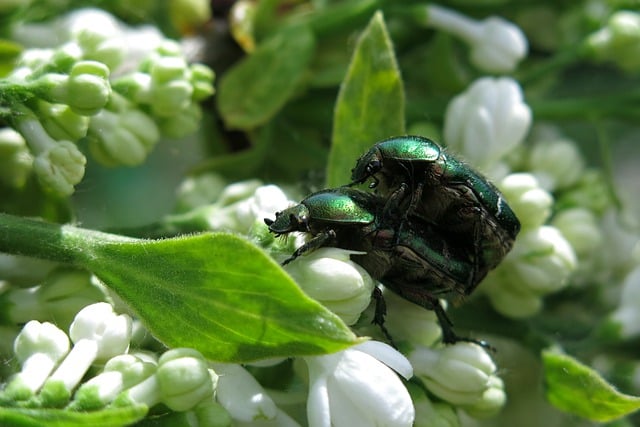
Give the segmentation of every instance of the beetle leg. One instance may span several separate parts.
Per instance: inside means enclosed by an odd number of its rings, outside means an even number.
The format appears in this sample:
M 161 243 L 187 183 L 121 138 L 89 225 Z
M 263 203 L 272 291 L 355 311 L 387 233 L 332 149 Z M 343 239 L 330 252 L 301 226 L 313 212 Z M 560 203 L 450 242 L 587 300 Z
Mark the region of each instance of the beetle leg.
M 391 346 L 397 349 L 394 341 L 388 330 L 384 325 L 385 319 L 387 312 L 386 301 L 385 303 L 384 297 L 380 288 L 376 286 L 373 291 L 372 297 L 375 301 L 375 305 L 374 316 L 372 323 L 378 325 Z
M 404 219 L 407 215 L 400 213 L 401 204 L 407 193 L 409 189 L 408 184 L 403 182 L 398 188 L 391 193 L 386 202 L 383 209 L 383 223 L 388 224 L 393 223 L 396 218 Z
M 310 240 L 295 250 L 291 257 L 287 258 L 282 264 L 283 266 L 289 263 L 305 253 L 313 251 L 319 248 L 324 246 L 329 240 L 335 239 L 336 235 L 335 230 L 325 230 L 315 236 Z
M 433 306 L 433 310 L 435 313 L 440 324 L 443 336 L 442 343 L 449 344 L 454 344 L 458 342 L 469 342 L 474 343 L 490 351 L 494 352 L 497 350 L 484 340 L 478 340 L 471 338 L 458 336 L 453 330 L 453 324 L 442 307 L 439 300 L 430 296 L 429 301 Z

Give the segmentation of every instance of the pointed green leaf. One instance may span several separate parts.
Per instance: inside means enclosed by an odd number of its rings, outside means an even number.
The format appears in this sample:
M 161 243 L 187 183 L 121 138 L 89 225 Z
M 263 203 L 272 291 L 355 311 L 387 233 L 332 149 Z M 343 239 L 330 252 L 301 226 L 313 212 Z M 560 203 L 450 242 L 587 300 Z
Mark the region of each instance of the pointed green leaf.
M 130 425 L 140 420 L 147 414 L 148 408 L 144 405 L 121 408 L 114 408 L 88 412 L 76 412 L 68 410 L 58 409 L 42 409 L 14 408 L 0 407 L 0 425 L 4 426 L 23 427 L 84 427 L 89 426 L 112 427 L 117 427 Z
M 385 26 L 382 13 L 377 11 L 359 39 L 352 57 L 348 71 L 339 93 L 335 108 L 332 144 L 327 173 L 327 187 L 334 187 L 349 183 L 350 172 L 359 156 L 367 150 L 376 142 L 388 137 L 405 133 L 404 102 L 403 86 L 393 47 Z
M 91 271 L 120 296 L 137 314 L 155 336 L 170 347 L 189 347 L 197 349 L 208 359 L 226 362 L 241 362 L 265 358 L 320 354 L 341 350 L 355 343 L 357 339 L 340 318 L 306 296 L 277 263 L 259 248 L 240 237 L 224 233 L 212 233 L 160 240 L 140 240 L 68 226 L 59 226 L 0 214 L 0 251 L 25 254 L 78 265 Z
M 218 108 L 228 128 L 243 129 L 250 129 L 265 123 L 275 115 L 291 97 L 303 77 L 314 51 L 314 40 L 312 32 L 306 27 L 296 26 L 278 32 L 258 46 L 256 50 L 233 67 L 220 80 L 217 96 Z
M 590 420 L 601 422 L 611 421 L 629 414 L 640 409 L 640 397 L 630 396 L 619 392 L 602 378 L 596 371 L 567 355 L 545 350 L 543 354 L 547 399 L 559 409 Z

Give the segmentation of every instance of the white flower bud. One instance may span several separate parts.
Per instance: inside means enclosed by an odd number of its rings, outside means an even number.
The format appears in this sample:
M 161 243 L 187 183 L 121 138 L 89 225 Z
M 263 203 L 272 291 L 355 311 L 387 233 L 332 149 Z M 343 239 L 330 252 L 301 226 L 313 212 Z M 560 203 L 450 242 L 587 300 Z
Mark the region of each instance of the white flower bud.
M 508 317 L 526 317 L 534 314 L 542 307 L 541 298 L 546 294 L 556 292 L 566 286 L 569 277 L 575 271 L 577 264 L 576 256 L 571 246 L 556 227 L 542 226 L 521 233 L 516 241 L 512 250 L 507 256 L 504 262 L 495 270 L 489 273 L 482 288 L 489 297 L 495 309 Z
M 542 188 L 549 191 L 566 188 L 576 183 L 584 172 L 585 164 L 583 157 L 573 141 L 566 139 L 556 139 L 537 142 L 533 147 L 528 158 L 528 165 L 527 169 L 537 178 Z
M 89 122 L 89 117 L 77 114 L 68 105 L 60 104 L 51 104 L 41 100 L 38 103 L 38 111 L 42 125 L 50 136 L 57 140 L 62 140 L 77 141 L 86 136 Z
M 561 232 L 563 236 L 567 239 L 578 256 L 587 256 L 600 246 L 603 240 L 603 235 L 598 223 L 596 216 L 589 210 L 578 207 L 559 211 L 552 220 L 552 225 L 558 228 Z
M 498 73 L 512 72 L 526 55 L 528 50 L 528 44 L 525 36 L 518 26 L 499 17 L 490 17 L 482 21 L 476 21 L 449 9 L 433 4 L 426 7 L 426 24 L 456 35 L 470 45 L 471 51 L 470 61 L 483 71 Z
M 213 205 L 208 213 L 208 221 L 210 229 L 224 229 L 236 231 L 247 234 L 257 222 L 263 223 L 264 218 L 273 216 L 275 212 L 282 210 L 291 204 L 288 198 L 280 188 L 274 185 L 263 185 L 257 180 L 232 184 L 223 191 L 218 201 Z
M 611 315 L 609 319 L 620 326 L 620 334 L 622 338 L 627 339 L 637 337 L 640 333 L 640 267 L 638 267 L 627 275 L 622 285 L 622 291 L 620 297 L 620 305 Z
M 216 201 L 225 187 L 225 181 L 220 175 L 213 173 L 205 173 L 186 177 L 177 190 L 176 199 L 176 211 L 181 212 L 185 212 L 204 205 L 210 204 Z
M 387 314 L 385 318 L 385 326 L 396 342 L 406 341 L 414 345 L 423 345 L 429 347 L 441 339 L 442 331 L 440 325 L 434 312 L 423 308 L 399 296 L 393 292 L 385 289 L 383 294 L 387 308 Z
M 33 164 L 33 168 L 41 184 L 45 189 L 61 196 L 67 196 L 72 194 L 74 190 L 74 186 L 82 180 L 85 170 L 86 159 L 73 142 L 65 141 L 57 141 L 55 145 L 37 155 Z
M 508 21 L 499 17 L 490 17 L 480 22 L 476 32 L 472 39 L 468 41 L 471 47 L 471 62 L 483 71 L 494 73 L 507 73 L 513 71 L 522 59 L 527 55 L 528 45 L 525 35 L 519 27 Z
M 510 207 L 512 208 L 520 222 L 523 229 L 535 228 L 544 224 L 550 215 L 553 202 L 553 198 L 549 192 L 541 188 L 537 180 L 533 175 L 526 173 L 513 173 L 504 178 L 498 186 L 502 192 Z
M 452 99 L 447 107 L 445 115 L 444 134 L 446 145 L 454 152 L 461 154 L 466 160 L 486 173 L 490 173 L 502 158 L 522 142 L 529 129 L 532 119 L 531 109 L 523 102 L 522 91 L 518 83 L 510 78 L 493 78 L 485 77 L 475 81 L 468 90 Z
M 587 40 L 587 46 L 595 59 L 602 61 L 613 61 L 623 69 L 629 72 L 637 71 L 640 67 L 640 14 L 636 11 L 624 10 L 620 10 L 611 15 L 606 25 L 596 32 L 591 35 Z
M 22 400 L 31 397 L 34 392 L 38 391 L 60 360 L 66 356 L 69 350 L 69 338 L 64 332 L 54 325 L 48 322 L 41 323 L 32 319 L 25 325 L 14 341 L 14 352 L 23 369 L 9 383 L 4 391 L 6 395 L 18 400 Z
M 193 408 L 206 399 L 211 399 L 213 395 L 213 379 L 208 369 L 206 360 L 198 351 L 188 348 L 180 348 L 167 351 L 160 357 L 156 374 L 161 396 L 161 401 L 171 409 L 175 411 L 185 411 Z
M 0 183 L 15 188 L 20 188 L 25 184 L 32 170 L 33 158 L 27 147 L 26 142 L 20 134 L 10 127 L 5 127 L 0 129 Z
M 285 268 L 306 294 L 320 302 L 337 315 L 348 325 L 353 325 L 370 303 L 371 297 L 375 284 L 373 280 L 365 270 L 357 264 L 350 260 L 351 251 L 330 247 L 321 248 L 290 263 Z
M 91 118 L 89 129 L 89 148 L 96 159 L 105 165 L 112 166 L 120 165 L 133 166 L 142 164 L 159 139 L 159 133 L 157 125 L 151 118 L 140 110 L 132 109 L 124 111 L 115 112 L 104 110 Z
M 437 349 L 422 347 L 416 348 L 408 355 L 416 374 L 433 394 L 454 405 L 458 405 L 466 409 L 493 407 L 496 412 L 503 405 L 505 401 L 502 381 L 496 375 L 496 366 L 486 350 L 476 344 L 465 342 L 460 342 Z M 502 399 L 498 399 L 499 395 L 502 395 Z

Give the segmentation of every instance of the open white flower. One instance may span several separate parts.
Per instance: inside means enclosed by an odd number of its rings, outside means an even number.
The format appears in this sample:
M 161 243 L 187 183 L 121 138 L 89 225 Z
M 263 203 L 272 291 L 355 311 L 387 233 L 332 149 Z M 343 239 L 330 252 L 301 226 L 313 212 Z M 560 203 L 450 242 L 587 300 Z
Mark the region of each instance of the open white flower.
M 309 370 L 310 386 L 307 408 L 309 425 L 313 427 L 390 426 L 412 426 L 415 416 L 414 406 L 407 390 L 392 368 L 406 378 L 412 377 L 412 368 L 406 358 L 386 344 L 380 342 L 370 341 L 334 354 L 305 358 Z

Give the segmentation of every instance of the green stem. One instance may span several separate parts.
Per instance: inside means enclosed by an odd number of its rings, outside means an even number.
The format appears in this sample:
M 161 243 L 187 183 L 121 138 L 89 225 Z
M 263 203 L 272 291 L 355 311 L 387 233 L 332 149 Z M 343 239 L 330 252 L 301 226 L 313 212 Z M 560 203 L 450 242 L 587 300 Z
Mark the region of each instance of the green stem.
M 28 256 L 58 262 L 85 266 L 85 260 L 91 256 L 93 246 L 105 243 L 130 242 L 135 240 L 120 236 L 83 229 L 67 225 L 62 225 L 32 220 L 6 214 L 0 213 L 0 251 L 11 254 Z
M 622 203 L 616 190 L 613 158 L 611 154 L 611 147 L 612 145 L 608 133 L 605 131 L 603 123 L 599 120 L 595 120 L 595 124 L 597 139 L 600 150 L 600 157 L 602 160 L 601 164 L 605 175 L 605 181 L 609 192 L 609 196 L 618 209 L 622 209 Z
M 580 43 L 570 48 L 564 49 L 558 52 L 548 59 L 534 66 L 528 67 L 516 75 L 516 79 L 520 82 L 523 87 L 542 77 L 552 75 L 557 72 L 557 70 L 565 68 L 584 57 L 587 51 L 586 43 Z
M 19 84 L 12 80 L 4 77 L 4 79 L 0 79 L 0 107 L 6 107 L 10 116 L 14 104 L 18 103 L 23 103 L 33 96 L 27 85 Z
M 611 117 L 623 119 L 638 119 L 637 103 L 640 98 L 640 94 L 631 92 L 623 94 L 616 94 L 586 97 L 577 97 L 562 99 L 537 99 L 527 100 L 528 105 L 530 106 L 536 119 L 578 119 L 591 120 L 595 117 L 599 118 L 606 117 Z

